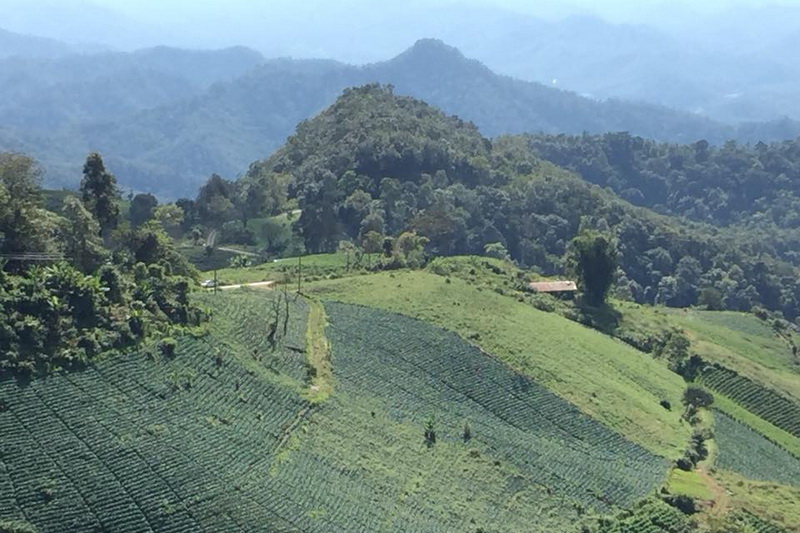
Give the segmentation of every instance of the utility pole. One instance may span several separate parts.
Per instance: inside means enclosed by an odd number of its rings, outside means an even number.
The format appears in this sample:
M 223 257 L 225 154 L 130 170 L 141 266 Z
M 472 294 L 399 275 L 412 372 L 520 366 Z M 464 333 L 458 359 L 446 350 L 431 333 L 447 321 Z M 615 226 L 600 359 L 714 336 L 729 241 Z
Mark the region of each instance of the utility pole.
M 214 294 L 217 294 L 218 290 L 218 284 L 217 269 L 215 269 L 214 272 L 214 284 L 213 282 L 214 290 Z
M 302 255 L 298 255 L 298 286 L 297 291 L 299 295 L 301 292 L 302 266 Z

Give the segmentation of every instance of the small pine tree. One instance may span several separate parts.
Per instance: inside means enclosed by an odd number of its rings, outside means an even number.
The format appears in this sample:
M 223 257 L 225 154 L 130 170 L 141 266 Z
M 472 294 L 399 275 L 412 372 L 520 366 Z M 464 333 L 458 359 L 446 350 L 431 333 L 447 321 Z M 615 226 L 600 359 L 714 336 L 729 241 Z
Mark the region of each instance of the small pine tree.
M 467 442 L 471 440 L 472 436 L 471 428 L 468 421 L 465 421 L 463 431 L 463 438 L 464 442 Z

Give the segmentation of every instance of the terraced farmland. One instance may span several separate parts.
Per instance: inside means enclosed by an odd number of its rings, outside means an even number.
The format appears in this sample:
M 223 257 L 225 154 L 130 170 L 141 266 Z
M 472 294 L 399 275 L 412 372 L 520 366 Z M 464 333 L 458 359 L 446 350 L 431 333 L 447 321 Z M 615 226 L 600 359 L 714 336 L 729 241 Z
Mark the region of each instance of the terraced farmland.
M 776 482 L 800 487 L 800 460 L 754 431 L 720 412 L 715 412 L 715 436 L 719 449 L 716 463 L 718 467 L 736 472 L 750 479 Z
M 660 501 L 653 500 L 644 502 L 625 512 L 605 523 L 598 529 L 596 533 L 691 533 L 693 529 L 687 517 L 676 509 Z
M 666 462 L 592 421 L 555 396 L 448 333 L 410 319 L 399 322 L 416 342 L 384 335 L 383 342 L 396 343 L 397 354 L 387 344 L 363 344 L 360 334 L 378 331 L 375 323 L 361 323 L 358 337 L 334 340 L 336 389 L 326 403 L 311 405 L 301 394 L 306 384 L 291 374 L 297 366 L 270 363 L 271 347 L 260 342 L 264 316 L 276 294 L 239 292 L 203 298 L 215 313 L 212 337 L 179 339 L 177 354 L 169 360 L 138 354 L 109 358 L 83 372 L 56 376 L 24 385 L 9 380 L 0 384 L 0 522 L 12 520 L 32 524 L 42 533 L 69 531 L 172 532 L 207 531 L 350 532 L 471 530 L 502 522 L 509 531 L 572 531 L 590 509 L 611 510 L 650 492 L 666 474 Z M 297 341 L 307 322 L 298 301 L 286 338 Z M 424 445 L 424 417 L 436 416 L 437 443 L 431 447 Z M 412 365 L 409 350 L 432 368 L 428 371 Z M 467 420 L 474 435 L 465 442 L 462 429 Z M 440 356 L 442 346 L 450 356 L 448 366 Z M 343 310 L 330 332 L 335 333 L 341 322 Z M 396 316 L 374 310 L 377 317 Z
M 289 530 L 295 517 L 281 511 L 288 503 L 285 489 L 267 483 L 270 459 L 284 437 L 284 431 L 309 408 L 295 391 L 258 378 L 231 360 L 218 365 L 213 347 L 201 340 L 183 339 L 174 360 L 160 363 L 150 361 L 140 354 L 117 358 L 87 371 L 20 386 L 10 380 L 0 384 L 0 396 L 7 407 L 0 415 L 1 455 L 0 499 L 13 504 L 0 506 L 0 519 L 16 519 L 33 523 L 41 532 L 57 531 L 94 532 L 98 530 L 128 532 L 167 531 L 246 531 L 253 522 L 278 530 Z M 241 485 L 244 478 L 261 481 L 257 487 Z
M 679 409 L 666 410 L 659 403 L 665 400 L 678 407 L 686 385 L 680 377 L 652 358 L 600 333 L 550 313 L 540 311 L 529 305 L 489 290 L 482 290 L 456 278 L 449 279 L 425 272 L 378 273 L 357 278 L 316 282 L 308 288 L 320 298 L 372 306 L 418 318 L 456 333 L 503 361 L 516 371 L 528 376 L 576 406 L 583 412 L 632 441 L 663 457 L 674 459 L 682 455 L 690 435 L 689 425 L 681 422 Z
M 238 351 L 249 354 L 253 360 L 279 374 L 289 376 L 298 381 L 304 381 L 307 375 L 305 356 L 307 321 L 310 307 L 304 299 L 292 294 L 284 301 L 284 293 L 280 291 L 254 290 L 244 289 L 236 292 L 206 293 L 196 295 L 197 302 L 211 307 L 215 315 L 222 319 L 211 321 L 212 330 L 216 339 L 225 339 L 229 345 L 236 342 Z
M 707 365 L 701 373 L 700 382 L 713 390 L 723 394 L 751 412 L 796 437 L 800 437 L 800 405 L 742 376 L 731 370 L 715 365 Z
M 473 442 L 504 463 L 509 462 L 519 469 L 521 486 L 536 485 L 561 498 L 600 510 L 632 504 L 665 479 L 667 463 L 589 418 L 557 396 L 527 378 L 517 374 L 453 334 L 411 318 L 358 306 L 331 303 L 326 305 L 331 325 L 330 330 L 336 374 L 344 392 L 354 395 L 364 390 L 375 391 L 392 417 L 400 421 L 408 421 L 422 428 L 427 417 L 434 417 L 441 441 L 454 442 L 462 440 L 463 424 L 469 422 Z

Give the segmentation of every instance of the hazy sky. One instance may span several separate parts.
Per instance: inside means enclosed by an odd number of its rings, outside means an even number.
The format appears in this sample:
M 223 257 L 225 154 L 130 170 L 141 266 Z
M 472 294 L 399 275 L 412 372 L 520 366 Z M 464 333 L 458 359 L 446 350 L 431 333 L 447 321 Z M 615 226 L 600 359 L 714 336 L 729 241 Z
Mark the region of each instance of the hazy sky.
M 106 45 L 115 49 L 131 49 L 161 44 L 197 48 L 216 48 L 234 45 L 250 46 L 268 55 L 288 55 L 296 57 L 330 57 L 350 62 L 376 61 L 400 52 L 420 37 L 439 37 L 462 47 L 469 48 L 469 36 L 459 33 L 453 16 L 470 17 L 470 27 L 482 26 L 484 18 L 495 18 L 490 31 L 505 27 L 502 17 L 517 12 L 543 19 L 556 20 L 572 15 L 595 14 L 614 22 L 649 24 L 694 40 L 714 31 L 740 34 L 749 30 L 751 20 L 768 19 L 752 13 L 738 13 L 739 23 L 726 27 L 705 21 L 704 15 L 720 13 L 735 7 L 760 7 L 768 5 L 800 6 L 800 0 L 450 0 L 221 0 L 0 0 L 0 28 L 73 42 Z M 793 32 L 796 17 L 772 13 L 772 24 L 787 26 Z M 500 9 L 472 11 L 446 8 L 465 5 Z
M 800 0 L 599 0 L 571 0 L 565 1 L 551 0 L 539 1 L 523 0 L 426 0 L 424 4 L 473 4 L 492 5 L 530 14 L 558 15 L 573 12 L 591 12 L 615 19 L 628 19 L 644 14 L 651 15 L 654 9 L 661 10 L 666 6 L 679 5 L 706 12 L 717 12 L 735 6 L 762 6 L 771 4 L 786 5 L 800 5 Z M 97 4 L 112 7 L 129 15 L 151 20 L 159 13 L 172 16 L 177 13 L 223 13 L 232 9 L 241 11 L 262 10 L 276 10 L 282 13 L 294 11 L 301 12 L 329 9 L 333 6 L 348 6 L 352 4 L 379 6 L 383 7 L 391 3 L 384 0 L 348 0 L 333 2 L 329 0 L 117 0 L 93 0 Z

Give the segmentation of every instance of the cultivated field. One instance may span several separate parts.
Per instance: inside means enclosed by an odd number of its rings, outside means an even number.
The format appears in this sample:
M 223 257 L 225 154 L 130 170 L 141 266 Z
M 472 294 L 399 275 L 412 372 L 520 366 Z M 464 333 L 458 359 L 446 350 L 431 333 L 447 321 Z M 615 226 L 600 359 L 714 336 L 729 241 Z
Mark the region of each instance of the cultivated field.
M 598 509 L 630 505 L 665 479 L 667 463 L 591 419 L 557 396 L 528 378 L 514 373 L 502 363 L 484 354 L 455 335 L 420 321 L 395 314 L 363 307 L 331 303 L 327 305 L 336 375 L 344 392 L 354 395 L 362 391 L 374 391 L 396 419 L 423 427 L 428 416 L 433 418 L 441 440 L 462 441 L 464 423 L 469 424 L 471 433 L 469 444 L 490 452 L 498 459 L 515 464 L 523 477 L 517 483 L 534 485 L 561 497 Z
M 716 464 L 720 468 L 736 472 L 752 480 L 771 481 L 800 487 L 800 460 L 764 437 L 720 412 L 715 412 L 715 439 L 719 449 Z
M 650 357 L 602 334 L 553 314 L 539 311 L 530 306 L 492 291 L 473 287 L 462 280 L 446 278 L 424 272 L 403 272 L 378 274 L 313 283 L 309 290 L 322 298 L 375 306 L 424 320 L 456 333 L 575 405 L 582 411 L 632 441 L 661 456 L 675 458 L 682 454 L 690 433 L 688 425 L 680 421 L 680 400 L 685 384 L 681 378 Z M 670 411 L 658 404 L 663 400 L 669 401 L 674 408 Z
M 270 329 L 270 312 L 280 292 L 241 291 L 199 297 L 214 313 L 211 337 L 179 339 L 177 352 L 171 359 L 142 353 L 108 358 L 88 370 L 23 384 L 8 380 L 0 384 L 0 522 L 12 520 L 33 524 L 41 533 L 68 531 L 83 532 L 296 531 L 323 532 L 472 530 L 502 522 L 509 531 L 572 531 L 595 510 L 609 511 L 651 493 L 666 476 L 667 462 L 605 428 L 544 389 L 454 336 L 428 325 L 382 312 L 332 305 L 331 310 L 335 386 L 330 397 L 318 404 L 305 399 L 310 381 L 300 378 L 294 357 L 309 321 L 300 302 L 293 303 L 287 334 L 273 350 L 262 338 Z M 437 439 L 432 447 L 424 443 L 426 417 L 433 416 Z M 464 423 L 471 425 L 472 438 L 464 440 Z
M 800 437 L 800 404 L 776 393 L 728 369 L 714 365 L 707 365 L 701 373 L 699 382 L 711 389 L 724 395 L 754 414 L 796 437 Z

